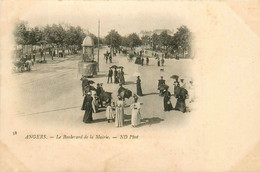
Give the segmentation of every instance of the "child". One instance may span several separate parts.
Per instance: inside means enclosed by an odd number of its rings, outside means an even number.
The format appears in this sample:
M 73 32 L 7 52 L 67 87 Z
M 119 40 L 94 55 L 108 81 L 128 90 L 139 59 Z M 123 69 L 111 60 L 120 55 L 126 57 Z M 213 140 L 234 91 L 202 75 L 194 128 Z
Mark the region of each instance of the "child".
M 114 118 L 114 114 L 112 109 L 111 100 L 112 99 L 108 99 L 107 102 L 106 112 L 106 116 L 109 124 L 110 123 L 112 122 Z

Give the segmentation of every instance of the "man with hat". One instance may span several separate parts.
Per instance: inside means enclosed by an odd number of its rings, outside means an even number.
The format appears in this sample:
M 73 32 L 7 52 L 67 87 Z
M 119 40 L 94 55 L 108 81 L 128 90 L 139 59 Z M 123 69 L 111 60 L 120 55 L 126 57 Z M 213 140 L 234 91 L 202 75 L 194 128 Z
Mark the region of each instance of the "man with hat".
M 107 83 L 109 83 L 109 80 L 111 84 L 112 82 L 113 71 L 112 68 L 110 68 L 108 74 L 108 78 Z
M 162 75 L 160 80 L 158 80 L 158 90 L 160 90 L 160 95 L 162 95 L 163 91 L 164 90 L 160 89 L 160 87 L 165 85 L 165 79 L 164 81 L 163 77 Z

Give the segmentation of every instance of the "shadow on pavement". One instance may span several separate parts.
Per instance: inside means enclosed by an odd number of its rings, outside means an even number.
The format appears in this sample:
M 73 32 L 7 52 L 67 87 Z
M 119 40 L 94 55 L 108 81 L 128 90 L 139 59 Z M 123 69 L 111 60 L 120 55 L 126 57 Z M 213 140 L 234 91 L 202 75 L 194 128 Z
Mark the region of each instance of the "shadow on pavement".
M 131 81 L 126 81 L 124 85 L 130 85 L 137 84 L 135 82 Z
M 159 95 L 159 93 L 154 92 L 152 93 L 143 94 L 143 96 L 154 95 Z
M 94 123 L 103 122 L 107 121 L 107 118 L 98 118 L 100 119 L 95 119 L 91 122 Z
M 99 74 L 94 77 L 96 78 L 102 78 L 107 77 L 107 74 Z
M 165 120 L 157 117 L 153 117 L 151 118 L 145 118 L 141 121 L 145 121 L 145 122 L 140 124 L 140 125 L 137 126 L 137 128 L 140 127 L 147 125 L 151 125 L 160 123 L 160 122 Z

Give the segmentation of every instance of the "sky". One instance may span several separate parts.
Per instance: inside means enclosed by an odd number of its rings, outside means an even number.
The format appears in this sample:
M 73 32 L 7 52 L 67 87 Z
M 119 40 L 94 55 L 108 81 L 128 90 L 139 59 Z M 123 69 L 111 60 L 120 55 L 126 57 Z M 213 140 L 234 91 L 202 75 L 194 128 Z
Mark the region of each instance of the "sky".
M 98 20 L 100 20 L 100 33 L 101 37 L 106 35 L 111 29 L 115 29 L 122 35 L 127 35 L 134 32 L 139 33 L 143 30 L 165 29 L 176 30 L 176 28 L 182 25 L 188 25 L 189 17 L 189 10 L 183 3 L 159 2 L 140 2 L 134 1 L 121 2 L 109 1 L 95 2 L 91 1 L 85 2 L 65 1 L 67 2 L 59 1 L 53 2 L 47 1 L 43 1 L 32 6 L 24 15 L 20 17 L 20 20 L 24 20 L 28 21 L 29 26 L 44 26 L 48 24 L 52 24 L 67 23 L 75 26 L 78 25 L 91 32 L 97 35 L 98 31 Z

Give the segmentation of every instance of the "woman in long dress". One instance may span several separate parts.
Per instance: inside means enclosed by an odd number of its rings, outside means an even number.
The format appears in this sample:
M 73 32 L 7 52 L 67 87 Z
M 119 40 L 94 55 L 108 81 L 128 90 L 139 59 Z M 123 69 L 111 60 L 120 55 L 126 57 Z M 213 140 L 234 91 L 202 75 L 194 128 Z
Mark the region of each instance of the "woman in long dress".
M 141 81 L 140 76 L 137 76 L 137 95 L 139 96 L 143 96 L 141 85 Z
M 94 113 L 97 113 L 98 111 L 98 104 L 96 92 L 97 91 L 91 90 L 92 102 L 92 108 Z
M 132 111 L 131 116 L 131 123 L 132 127 L 135 127 L 140 124 L 142 117 L 141 119 L 141 115 L 140 110 L 141 106 L 140 102 L 137 102 L 138 98 L 139 97 L 134 97 L 134 102 L 131 106 Z
M 168 90 L 167 88 L 166 91 L 164 93 L 164 111 L 169 111 L 173 110 L 173 108 L 172 104 L 170 100 L 171 96 L 171 94 Z
M 175 108 L 175 110 L 178 110 L 184 113 L 185 111 L 186 113 L 186 108 L 185 99 L 187 98 L 188 92 L 185 88 L 180 87 L 180 88 L 177 94 L 176 95 L 177 100 Z
M 109 124 L 110 123 L 113 121 L 114 117 L 114 116 L 111 103 L 111 99 L 108 99 L 107 104 L 106 112 L 106 116 Z
M 115 126 L 118 127 L 122 127 L 124 123 L 124 102 L 122 97 L 118 96 L 118 100 L 116 102 L 115 107 L 116 105 L 115 112 Z
M 121 75 L 120 82 L 121 84 L 125 84 L 125 81 L 123 68 L 121 68 Z
M 85 110 L 85 113 L 83 118 L 83 122 L 86 123 L 91 123 L 93 121 L 92 112 L 93 108 L 92 110 L 92 103 L 93 97 L 92 99 L 91 94 L 89 91 L 88 94 L 85 96 L 81 110 Z

